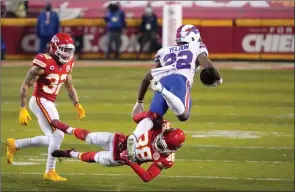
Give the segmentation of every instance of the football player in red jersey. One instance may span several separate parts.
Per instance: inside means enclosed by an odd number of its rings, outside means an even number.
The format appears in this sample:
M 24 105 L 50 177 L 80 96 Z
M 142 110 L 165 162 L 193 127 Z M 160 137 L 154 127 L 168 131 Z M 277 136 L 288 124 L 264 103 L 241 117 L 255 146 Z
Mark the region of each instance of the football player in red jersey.
M 73 134 L 75 137 L 88 143 L 97 145 L 105 149 L 105 151 L 95 152 L 85 152 L 83 153 L 77 152 L 73 149 L 69 150 L 57 150 L 52 153 L 53 156 L 59 158 L 59 157 L 74 158 L 90 163 L 99 163 L 105 166 L 116 166 L 127 165 L 131 167 L 134 171 L 144 182 L 147 182 L 158 176 L 163 169 L 171 168 L 174 163 L 175 153 L 183 144 L 185 140 L 184 132 L 178 128 L 170 128 L 170 123 L 164 120 L 158 123 L 155 123 L 153 128 L 141 136 L 136 143 L 136 161 L 134 162 L 129 160 L 127 156 L 127 148 L 126 144 L 128 136 L 121 133 L 95 132 L 92 133 L 87 130 L 79 128 L 66 128 L 59 129 L 68 134 Z M 143 119 L 147 117 L 147 112 L 137 113 L 133 118 L 136 123 L 138 123 Z M 139 165 L 147 162 L 153 162 L 150 167 L 146 170 Z
M 29 103 L 30 108 L 37 118 L 40 126 L 45 135 L 32 138 L 20 139 L 16 140 L 12 138 L 7 138 L 7 160 L 10 165 L 13 161 L 13 157 L 17 150 L 28 147 L 48 146 L 48 155 L 46 169 L 44 175 L 44 179 L 54 181 L 66 181 L 66 178 L 60 177 L 55 171 L 56 159 L 50 154 L 55 150 L 59 148 L 64 136 L 64 133 L 56 128 L 61 127 L 69 127 L 59 120 L 59 114 L 55 106 L 55 100 L 63 83 L 65 84 L 69 96 L 77 110 L 79 119 L 84 118 L 85 111 L 79 103 L 78 97 L 75 89 L 72 83 L 72 69 L 74 66 L 74 60 L 73 58 L 75 50 L 74 42 L 69 34 L 65 33 L 57 33 L 51 40 L 49 53 L 45 53 L 36 55 L 33 61 L 33 65 L 28 72 L 20 89 L 20 109 L 19 118 L 20 124 L 26 126 L 31 118 L 27 108 L 27 100 L 28 88 L 34 84 L 34 91 Z

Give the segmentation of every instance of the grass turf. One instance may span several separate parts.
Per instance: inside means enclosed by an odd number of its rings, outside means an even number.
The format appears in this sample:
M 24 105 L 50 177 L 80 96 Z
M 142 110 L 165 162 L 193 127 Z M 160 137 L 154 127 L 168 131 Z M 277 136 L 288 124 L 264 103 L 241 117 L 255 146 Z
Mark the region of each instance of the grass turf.
M 7 137 L 22 138 L 37 136 L 42 134 L 35 117 L 31 112 L 33 119 L 27 127 L 21 127 L 18 122 L 19 96 L 19 87 L 29 67 L 20 67 L 16 68 L 5 67 L 1 69 L 1 139 L 2 143 L 1 164 L 1 184 L 2 191 L 90 191 L 109 190 L 113 191 L 134 190 L 152 190 L 156 191 L 169 190 L 182 191 L 233 190 L 294 191 L 294 86 L 293 71 L 273 70 L 220 70 L 224 80 L 224 84 L 216 88 L 207 88 L 200 83 L 197 75 L 192 91 L 193 106 L 191 110 L 191 118 L 186 122 L 179 122 L 170 110 L 166 116 L 173 126 L 182 128 L 186 132 L 187 140 L 185 144 L 176 155 L 176 162 L 173 168 L 163 171 L 160 176 L 149 183 L 143 183 L 133 172 L 129 167 L 107 168 L 97 164 L 89 164 L 72 160 L 67 160 L 57 164 L 56 170 L 69 181 L 65 183 L 53 183 L 42 180 L 46 162 L 47 147 L 22 149 L 16 153 L 15 160 L 19 165 L 7 165 L 5 157 L 5 141 Z M 58 96 L 57 103 L 61 120 L 75 127 L 82 127 L 94 131 L 123 132 L 128 134 L 134 130 L 135 126 L 130 117 L 130 113 L 136 100 L 137 90 L 140 82 L 147 69 L 140 67 L 100 67 L 94 68 L 80 67 L 74 69 L 73 81 L 80 97 L 80 101 L 87 113 L 85 120 L 77 120 L 75 110 L 63 88 Z M 70 136 L 65 137 L 61 148 L 69 148 L 74 147 L 79 151 L 100 151 L 98 147 L 91 145 L 86 145 Z M 145 100 L 145 109 L 147 109 L 153 94 L 149 91 Z M 23 163 L 32 165 L 20 165 Z

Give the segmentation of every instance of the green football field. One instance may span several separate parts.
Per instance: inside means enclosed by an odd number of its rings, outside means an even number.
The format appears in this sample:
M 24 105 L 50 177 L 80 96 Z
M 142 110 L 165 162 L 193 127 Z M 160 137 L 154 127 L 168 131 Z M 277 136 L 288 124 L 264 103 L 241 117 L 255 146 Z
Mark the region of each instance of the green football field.
M 168 111 L 166 117 L 174 127 L 180 127 L 185 131 L 187 140 L 184 145 L 176 154 L 176 160 L 173 168 L 163 171 L 160 176 L 148 183 L 144 183 L 128 166 L 109 168 L 96 164 L 89 164 L 70 159 L 57 163 L 56 170 L 62 176 L 66 176 L 69 182 L 61 183 L 54 183 L 42 180 L 45 169 L 47 151 L 46 147 L 22 149 L 16 153 L 14 165 L 7 165 L 5 155 L 6 151 L 5 144 L 6 137 L 21 138 L 31 137 L 43 134 L 37 123 L 36 117 L 31 113 L 33 119 L 27 127 L 21 127 L 18 122 L 19 102 L 19 89 L 28 67 L 1 67 L 1 185 L 2 191 L 98 191 L 102 190 L 117 191 L 131 190 L 176 191 L 236 191 L 240 190 L 285 191 L 294 191 L 294 85 L 293 70 L 242 70 L 220 69 L 224 82 L 220 87 L 210 88 L 203 86 L 197 76 L 192 91 L 192 99 L 193 103 L 190 120 L 183 122 L 179 122 L 172 112 Z M 145 67 L 76 67 L 73 74 L 75 86 L 80 97 L 80 101 L 87 113 L 85 119 L 77 120 L 75 110 L 64 89 L 62 89 L 56 103 L 59 111 L 61 120 L 75 127 L 81 127 L 94 131 L 122 132 L 129 134 L 134 130 L 135 126 L 131 119 L 130 114 L 135 101 L 140 81 L 147 70 Z M 78 151 L 99 151 L 99 147 L 85 144 L 71 136 L 66 136 L 61 147 L 65 149 L 74 147 Z M 145 108 L 147 110 L 153 94 L 149 91 L 145 100 Z

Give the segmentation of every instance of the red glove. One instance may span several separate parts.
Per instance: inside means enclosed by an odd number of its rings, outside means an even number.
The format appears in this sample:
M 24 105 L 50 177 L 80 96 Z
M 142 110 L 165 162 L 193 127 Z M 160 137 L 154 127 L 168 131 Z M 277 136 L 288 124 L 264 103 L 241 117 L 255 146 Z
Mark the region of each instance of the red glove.
M 131 162 L 128 158 L 128 154 L 127 150 L 125 150 L 121 153 L 120 154 L 120 160 L 124 162 L 126 165 L 130 165 Z

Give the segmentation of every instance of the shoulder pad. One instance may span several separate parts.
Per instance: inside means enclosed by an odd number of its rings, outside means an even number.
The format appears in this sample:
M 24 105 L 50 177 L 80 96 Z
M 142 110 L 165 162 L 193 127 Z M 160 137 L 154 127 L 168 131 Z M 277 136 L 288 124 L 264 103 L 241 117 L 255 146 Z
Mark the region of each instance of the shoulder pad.
M 46 68 L 46 67 L 48 56 L 44 54 L 39 54 L 37 55 L 36 55 L 33 61 L 33 65 L 34 65 L 38 66 L 42 68 Z

